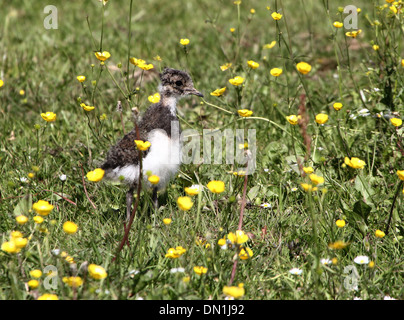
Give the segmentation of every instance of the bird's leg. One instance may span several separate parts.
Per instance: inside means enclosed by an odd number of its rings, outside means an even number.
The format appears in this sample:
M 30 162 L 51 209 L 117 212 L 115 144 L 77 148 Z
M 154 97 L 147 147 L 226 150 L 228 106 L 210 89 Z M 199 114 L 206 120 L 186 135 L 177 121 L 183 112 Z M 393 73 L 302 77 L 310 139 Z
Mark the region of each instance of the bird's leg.
M 152 200 L 153 200 L 154 207 L 157 211 L 158 207 L 158 198 L 157 187 L 154 187 L 153 190 Z
M 126 213 L 126 222 L 128 222 L 130 218 L 132 210 L 133 197 L 135 186 L 133 185 L 131 185 L 127 193 L 126 194 L 126 206 L 127 204 Z

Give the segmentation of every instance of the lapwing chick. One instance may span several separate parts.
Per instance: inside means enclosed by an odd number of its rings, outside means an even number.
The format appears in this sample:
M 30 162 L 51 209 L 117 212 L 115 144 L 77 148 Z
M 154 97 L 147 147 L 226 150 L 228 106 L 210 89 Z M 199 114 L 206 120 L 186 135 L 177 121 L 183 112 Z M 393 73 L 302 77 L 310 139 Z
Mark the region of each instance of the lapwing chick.
M 127 134 L 115 145 L 110 148 L 105 161 L 101 167 L 105 172 L 105 178 L 112 180 L 122 181 L 128 185 L 129 189 L 126 195 L 127 214 L 126 219 L 130 217 L 133 199 L 133 195 L 138 183 L 140 162 L 139 153 L 134 140 L 148 141 L 151 145 L 148 150 L 142 151 L 142 170 L 143 180 L 142 185 L 153 189 L 153 202 L 157 208 L 157 191 L 164 189 L 171 178 L 176 175 L 180 165 L 180 128 L 176 110 L 177 102 L 182 98 L 193 94 L 203 98 L 203 94 L 195 89 L 191 78 L 186 72 L 169 68 L 165 68 L 160 75 L 161 84 L 159 85 L 160 101 L 152 105 L 146 110 L 138 124 L 138 136 L 135 128 Z M 148 173 L 159 177 L 159 184 L 152 185 L 148 180 Z

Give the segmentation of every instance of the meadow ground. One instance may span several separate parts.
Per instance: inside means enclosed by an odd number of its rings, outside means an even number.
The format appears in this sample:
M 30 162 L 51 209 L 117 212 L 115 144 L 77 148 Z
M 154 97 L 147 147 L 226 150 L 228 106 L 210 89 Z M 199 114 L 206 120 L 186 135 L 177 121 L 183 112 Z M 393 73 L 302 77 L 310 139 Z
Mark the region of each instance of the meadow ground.
M 0 15 L 0 299 L 278 299 L 286 300 L 309 299 L 404 299 L 403 210 L 404 151 L 402 117 L 404 106 L 404 2 L 400 1 L 276 1 L 164 1 L 54 1 L 54 7 L 47 7 L 48 1 L 19 0 L 3 3 Z M 206 96 L 184 99 L 179 103 L 178 112 L 182 129 L 192 129 L 202 135 L 204 129 L 244 130 L 246 139 L 233 148 L 256 156 L 256 167 L 252 174 L 244 175 L 237 164 L 192 163 L 183 165 L 160 198 L 161 207 L 154 213 L 150 193 L 142 192 L 127 244 L 118 252 L 124 233 L 126 187 L 104 181 L 94 182 L 87 174 L 99 166 L 110 146 L 133 127 L 133 112 L 144 112 L 157 90 L 159 73 L 165 66 L 186 70 L 191 74 L 196 88 Z M 198 195 L 186 194 L 190 185 L 200 185 Z M 248 129 L 255 130 L 256 139 L 248 139 Z M 96 56 L 95 52 L 109 51 L 110 57 Z M 347 5 L 357 6 L 352 12 L 343 13 Z M 220 181 L 212 189 L 211 181 Z

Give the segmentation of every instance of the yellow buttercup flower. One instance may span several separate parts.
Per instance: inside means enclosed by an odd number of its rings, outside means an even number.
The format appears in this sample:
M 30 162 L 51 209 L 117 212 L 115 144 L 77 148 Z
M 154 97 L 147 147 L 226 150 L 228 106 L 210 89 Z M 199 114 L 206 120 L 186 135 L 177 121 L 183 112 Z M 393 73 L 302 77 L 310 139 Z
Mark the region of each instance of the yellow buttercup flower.
M 51 212 L 54 207 L 54 206 L 49 203 L 48 201 L 40 200 L 38 202 L 34 203 L 32 207 L 36 213 L 40 215 L 41 216 L 46 216 Z
M 181 45 L 186 46 L 190 43 L 190 40 L 186 38 L 185 39 L 181 39 L 180 42 Z
M 14 242 L 14 243 L 18 250 L 19 249 L 23 248 L 28 244 L 28 240 L 29 239 L 20 237 L 18 238 L 13 239 L 10 241 Z
M 253 113 L 253 111 L 246 109 L 240 109 L 239 111 L 238 109 L 238 114 L 242 117 L 250 117 Z
M 226 87 L 222 87 L 224 88 L 217 89 L 210 93 L 212 96 L 216 96 L 218 97 L 222 95 L 223 95 L 226 90 Z
M 402 59 L 401 62 L 401 66 L 404 67 L 404 59 Z
M 227 63 L 225 64 L 220 66 L 220 68 L 223 72 L 224 71 L 228 69 L 232 66 L 232 63 Z
M 20 215 L 15 218 L 17 223 L 21 225 L 23 225 L 28 222 L 28 217 L 24 216 L 25 215 Z
M 98 60 L 102 62 L 103 62 L 110 58 L 111 54 L 107 51 L 102 51 L 104 52 L 95 52 L 95 55 Z
M 263 49 L 271 49 L 275 46 L 277 42 L 276 42 L 274 39 L 271 43 L 267 44 L 266 43 L 263 47 Z
M 39 224 L 43 223 L 44 219 L 43 217 L 39 216 L 34 216 L 33 219 L 35 223 Z
M 315 121 L 319 124 L 325 124 L 328 120 L 328 115 L 326 114 L 317 114 L 315 118 Z
M 292 115 L 288 115 L 290 116 L 286 116 L 286 120 L 292 125 L 297 125 L 298 123 L 299 118 L 300 120 L 300 116 Z
M 155 94 L 148 97 L 148 100 L 152 103 L 157 103 L 159 102 L 161 98 L 160 93 L 155 93 Z
M 355 169 L 364 169 L 362 168 L 366 165 L 365 161 L 362 160 L 356 157 L 353 157 L 350 159 L 347 157 L 344 158 L 344 163 L 349 166 Z
M 240 76 L 237 76 L 231 79 L 229 79 L 229 81 L 232 85 L 237 86 L 241 85 L 244 81 L 244 78 Z
M 29 273 L 32 278 L 36 278 L 37 279 L 41 277 L 42 275 L 42 271 L 38 269 L 34 269 L 36 270 L 31 270 Z
M 12 231 L 10 234 L 11 239 L 13 240 L 18 238 L 22 238 L 23 236 L 23 234 L 19 231 Z
M 346 36 L 349 37 L 356 38 L 362 31 L 360 28 L 359 30 L 346 32 Z
M 142 151 L 145 151 L 149 149 L 151 145 L 152 144 L 148 141 L 136 140 L 134 140 L 135 143 L 137 148 Z
M 92 110 L 96 108 L 93 106 L 89 106 L 84 103 L 81 103 L 80 106 L 86 111 L 92 111 Z
M 398 169 L 397 174 L 399 178 L 399 179 L 404 181 L 404 170 L 399 170 Z
M 346 224 L 345 220 L 341 219 L 338 219 L 336 222 L 337 227 L 341 228 L 345 226 Z
M 68 286 L 72 287 L 76 287 L 76 288 L 83 285 L 84 282 L 82 278 L 78 276 L 73 276 L 69 277 L 63 277 L 62 281 L 68 285 Z
M 105 173 L 105 171 L 104 170 L 100 168 L 97 168 L 92 171 L 88 172 L 87 175 L 86 174 L 88 180 L 94 182 L 98 182 L 102 180 Z
M 131 57 L 129 60 L 130 63 L 136 66 L 140 65 L 141 64 L 145 64 L 146 62 L 146 61 L 142 59 L 138 59 L 134 57 Z
M 232 28 L 229 29 L 231 33 L 234 33 L 236 29 L 232 27 Z
M 45 121 L 50 122 L 54 122 L 56 119 L 56 114 L 52 112 L 47 112 L 45 113 L 41 113 L 41 116 Z
M 193 269 L 196 274 L 201 275 L 206 274 L 208 270 L 208 268 L 201 266 L 195 266 Z
M 376 230 L 375 232 L 375 236 L 379 238 L 383 238 L 385 235 L 385 233 L 384 232 L 380 230 Z
M 274 68 L 270 70 L 270 74 L 273 76 L 277 77 L 281 75 L 283 72 L 283 70 L 279 68 Z
M 186 249 L 181 246 L 177 246 L 176 248 L 169 248 L 165 256 L 167 258 L 174 259 L 178 258 L 186 252 Z
M 78 225 L 73 222 L 70 221 L 66 221 L 63 225 L 63 231 L 68 234 L 74 234 L 76 233 L 78 229 Z
M 240 245 L 248 241 L 249 238 L 247 234 L 245 234 L 242 230 L 238 230 L 234 233 L 230 232 L 227 236 L 228 240 L 229 240 L 234 244 Z
M 391 11 L 395 14 L 399 13 L 398 12 L 398 10 L 396 6 L 394 5 L 393 5 L 389 7 L 390 11 Z
M 94 264 L 90 264 L 88 267 L 88 271 L 90 275 L 93 279 L 100 280 L 106 278 L 108 274 L 107 273 L 105 269 L 101 266 Z
M 190 196 L 194 196 L 198 194 L 199 194 L 200 190 L 200 186 L 198 185 L 193 185 L 190 187 L 185 187 L 184 190 L 186 194 Z
M 226 294 L 224 295 L 232 297 L 236 299 L 243 297 L 245 293 L 244 285 L 241 283 L 237 286 L 224 286 L 223 289 L 223 294 Z
M 86 77 L 82 75 L 78 76 L 77 75 L 77 80 L 82 83 L 83 82 L 86 80 Z
M 221 193 L 225 191 L 225 183 L 222 181 L 211 180 L 207 185 L 208 188 L 211 192 L 216 193 Z
M 317 191 L 318 188 L 316 187 L 314 187 L 310 184 L 305 183 L 301 183 L 301 187 L 305 190 L 303 191 L 309 192 L 313 192 Z
M 4 85 L 4 81 L 0 79 L 0 88 Z
M 138 64 L 137 66 L 143 70 L 147 71 L 152 69 L 154 68 L 153 64 L 148 64 L 142 63 L 144 64 Z
M 19 92 L 19 94 L 23 96 L 24 94 L 25 96 L 25 90 L 21 89 Z
M 343 23 L 338 21 L 335 21 L 333 24 L 334 27 L 337 28 L 342 28 L 343 27 Z
M 163 61 L 161 57 L 159 55 L 155 55 L 157 56 L 153 57 L 153 60 L 156 61 L 160 62 Z
M 314 171 L 315 170 L 311 167 L 303 167 L 303 171 L 307 174 L 312 174 Z
M 247 65 L 252 69 L 257 69 L 259 67 L 259 63 L 256 62 L 252 60 L 248 60 L 250 61 L 247 61 Z
M 39 285 L 39 281 L 37 280 L 29 280 L 31 281 L 27 281 L 29 282 L 27 283 L 30 289 L 36 289 Z
M 190 210 L 192 208 L 193 204 L 193 203 L 190 197 L 186 196 L 182 196 L 184 197 L 180 197 L 177 199 L 177 203 L 180 209 L 186 211 Z
M 349 245 L 350 244 L 343 241 L 339 240 L 333 243 L 331 243 L 327 246 L 331 249 L 338 250 L 343 249 Z
M 250 13 L 253 14 L 257 13 L 256 12 L 254 8 L 252 8 L 251 10 L 250 8 Z
M 19 251 L 19 250 L 13 241 L 10 241 L 2 243 L 1 248 L 2 251 L 9 253 L 18 253 Z
M 172 219 L 170 218 L 165 218 L 164 217 L 163 222 L 165 225 L 170 225 L 172 221 Z
M 391 118 L 390 121 L 391 122 L 393 126 L 398 127 L 402 125 L 402 120 L 398 118 Z
M 39 297 L 38 298 L 37 300 L 59 300 L 58 296 L 54 294 L 44 294 Z
M 380 49 L 379 45 L 376 44 L 372 46 L 373 50 L 377 51 L 378 50 Z
M 342 109 L 343 106 L 342 103 L 337 102 L 333 104 L 333 108 L 337 111 L 340 111 L 338 110 Z
M 324 182 L 324 178 L 315 174 L 310 174 L 309 179 L 310 177 L 311 182 L 315 185 L 323 184 Z
M 272 18 L 277 21 L 281 19 L 282 18 L 282 14 L 275 12 L 274 11 L 271 15 Z
M 253 252 L 250 248 L 246 247 L 248 248 L 242 248 L 239 253 L 239 255 L 240 259 L 245 260 L 246 260 L 252 257 L 253 256 Z
M 296 67 L 299 72 L 305 75 L 306 74 L 310 72 L 312 67 L 311 66 L 311 65 L 305 62 L 300 62 L 298 63 L 297 63 Z
M 159 183 L 160 179 L 157 175 L 152 175 L 148 177 L 148 180 L 151 184 L 155 185 Z

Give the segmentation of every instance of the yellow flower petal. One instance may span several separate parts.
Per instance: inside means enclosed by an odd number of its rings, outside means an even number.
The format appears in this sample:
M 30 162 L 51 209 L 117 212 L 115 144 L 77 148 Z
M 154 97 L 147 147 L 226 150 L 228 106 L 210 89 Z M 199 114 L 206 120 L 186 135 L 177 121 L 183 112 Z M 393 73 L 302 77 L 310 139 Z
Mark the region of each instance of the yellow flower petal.
M 297 70 L 301 73 L 305 75 L 306 74 L 310 72 L 312 67 L 311 66 L 311 65 L 305 62 L 299 62 L 296 66 Z
M 145 151 L 149 149 L 151 145 L 152 144 L 148 141 L 136 140 L 134 140 L 135 143 L 137 148 L 142 151 Z
M 56 119 L 56 114 L 52 112 L 47 112 L 45 113 L 41 113 L 41 116 L 45 121 L 50 122 L 54 122 Z
M 102 62 L 103 62 L 110 58 L 111 54 L 107 51 L 102 51 L 104 52 L 95 52 L 95 54 L 96 58 Z
M 213 180 L 208 183 L 207 186 L 210 191 L 214 193 L 221 193 L 225 191 L 225 185 L 223 181 L 217 181 Z
M 105 173 L 105 171 L 104 170 L 100 168 L 97 168 L 93 171 L 91 171 L 86 174 L 88 180 L 93 182 L 97 182 L 102 180 Z

